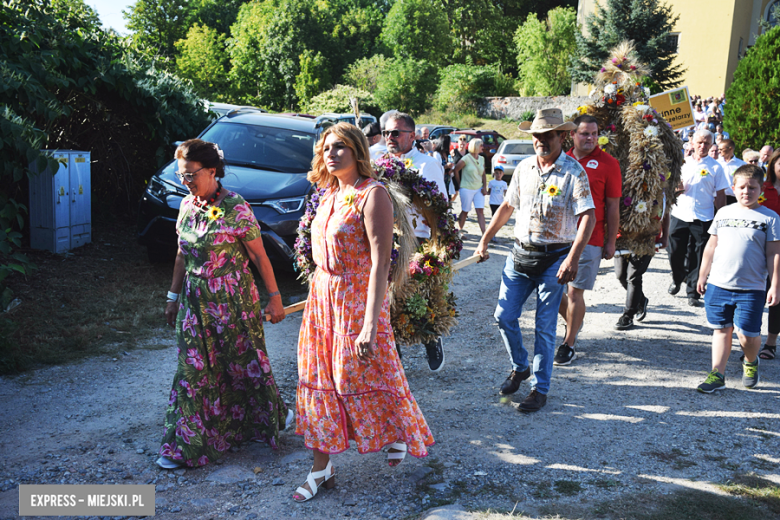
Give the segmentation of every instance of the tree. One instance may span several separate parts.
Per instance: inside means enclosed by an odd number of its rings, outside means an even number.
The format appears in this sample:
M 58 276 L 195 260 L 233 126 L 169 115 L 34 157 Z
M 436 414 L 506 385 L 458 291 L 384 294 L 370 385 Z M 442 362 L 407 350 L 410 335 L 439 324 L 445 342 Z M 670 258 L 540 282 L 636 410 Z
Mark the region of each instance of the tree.
M 359 110 L 363 113 L 369 113 L 378 117 L 382 112 L 377 106 L 373 95 L 367 91 L 344 85 L 336 85 L 333 89 L 325 91 L 311 99 L 309 103 L 304 106 L 305 111 L 311 114 L 336 113 L 352 113 L 353 111 L 350 100 L 354 98 L 358 99 L 359 105 Z
M 592 83 L 594 74 L 598 72 L 603 62 L 609 55 L 610 50 L 624 40 L 633 40 L 640 61 L 650 68 L 652 80 L 665 90 L 679 86 L 684 69 L 679 64 L 675 64 L 676 50 L 669 34 L 680 17 L 672 12 L 671 8 L 657 0 L 606 0 L 606 6 L 597 5 L 594 13 L 587 18 L 586 24 L 588 35 L 577 34 L 577 50 L 571 61 L 570 69 L 573 80 L 582 83 Z
M 386 67 L 388 60 L 383 54 L 376 54 L 366 58 L 362 58 L 347 66 L 343 78 L 346 83 L 357 88 L 365 91 L 372 92 L 377 88 L 377 80 L 382 70 Z
M 303 107 L 314 97 L 325 89 L 330 83 L 329 73 L 324 58 L 320 52 L 315 53 L 307 49 L 299 56 L 300 68 L 300 73 L 297 75 L 294 88 L 299 101 L 299 105 Z
M 173 58 L 175 51 L 175 42 L 185 38 L 191 22 L 191 13 L 188 0 L 137 0 L 129 9 L 122 14 L 127 21 L 127 28 L 134 32 L 132 39 L 138 46 L 149 48 L 153 54 L 158 54 L 166 58 Z
M 179 76 L 192 81 L 194 89 L 201 97 L 214 101 L 226 101 L 230 99 L 227 82 L 229 63 L 228 57 L 225 47 L 225 35 L 220 34 L 214 29 L 196 24 L 189 28 L 186 38 L 175 43 L 178 54 L 176 61 L 176 69 Z
M 575 9 L 568 8 L 556 8 L 548 12 L 547 21 L 539 21 L 534 14 L 529 14 L 525 23 L 517 29 L 514 40 L 517 46 L 517 58 L 521 91 L 524 96 L 550 96 L 567 94 L 571 87 L 571 76 L 567 67 L 576 48 L 577 27 Z
M 414 114 L 424 113 L 431 106 L 432 96 L 438 86 L 438 76 L 436 67 L 424 60 L 410 59 L 396 59 L 390 61 L 380 75 L 377 82 L 378 86 L 373 95 L 382 111 L 394 109 Z
M 757 149 L 767 144 L 777 145 L 780 141 L 780 104 L 777 97 L 780 92 L 780 25 L 757 37 L 755 43 L 739 63 L 734 74 L 734 79 L 726 94 L 728 105 L 724 115 L 724 126 L 734 140 L 737 151 L 749 147 Z
M 449 21 L 440 6 L 436 4 L 434 0 L 397 0 L 388 13 L 380 38 L 397 59 L 425 60 L 437 67 L 447 62 L 452 52 L 452 43 L 450 35 Z

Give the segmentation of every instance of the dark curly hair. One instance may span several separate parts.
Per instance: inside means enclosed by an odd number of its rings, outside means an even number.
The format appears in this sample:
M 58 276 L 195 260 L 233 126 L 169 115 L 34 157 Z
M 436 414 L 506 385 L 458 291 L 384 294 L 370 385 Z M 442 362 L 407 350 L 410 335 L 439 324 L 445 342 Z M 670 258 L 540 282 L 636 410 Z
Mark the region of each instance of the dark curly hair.
M 217 145 L 209 142 L 198 139 L 191 139 L 184 142 L 177 147 L 174 156 L 175 159 L 182 159 L 186 161 L 197 162 L 206 168 L 216 168 L 216 178 L 223 178 L 225 175 L 225 164 L 223 159 L 219 155 Z

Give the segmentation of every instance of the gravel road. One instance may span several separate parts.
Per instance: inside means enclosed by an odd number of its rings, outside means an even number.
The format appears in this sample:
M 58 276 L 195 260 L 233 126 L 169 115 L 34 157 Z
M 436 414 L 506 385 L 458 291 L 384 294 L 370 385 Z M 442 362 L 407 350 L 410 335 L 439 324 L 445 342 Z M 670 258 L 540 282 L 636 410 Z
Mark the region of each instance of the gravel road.
M 422 347 L 404 348 L 404 366 L 413 392 L 437 440 L 426 459 L 407 458 L 396 470 L 388 466 L 382 453 L 359 456 L 354 449 L 333 458 L 338 485 L 305 504 L 296 504 L 290 497 L 310 468 L 311 456 L 298 436 L 284 433 L 278 453 L 258 443 L 236 449 L 215 465 L 193 470 L 162 471 L 154 465 L 176 357 L 172 331 L 161 329 L 158 340 L 115 358 L 97 357 L 74 365 L 45 368 L 14 377 L 0 378 L 0 519 L 17 518 L 18 484 L 156 484 L 156 517 L 160 519 L 245 519 L 422 518 L 434 507 L 454 502 L 469 512 L 521 511 L 531 517 L 553 514 L 570 503 L 583 507 L 638 492 L 665 494 L 689 488 L 721 492 L 711 484 L 725 482 L 735 474 L 753 472 L 780 484 L 780 359 L 761 364 L 761 384 L 751 392 L 742 388 L 738 351 L 733 352 L 727 371 L 727 390 L 711 396 L 694 391 L 710 367 L 710 333 L 705 326 L 704 308 L 689 308 L 683 296 L 672 297 L 665 292 L 670 280 L 666 252 L 657 253 L 644 280 L 650 304 L 646 321 L 628 332 L 612 329 L 621 313 L 625 294 L 615 278 L 611 261 L 603 261 L 595 289 L 585 295 L 590 306 L 579 341 L 578 358 L 570 367 L 555 367 L 547 406 L 536 414 L 524 415 L 514 408 L 530 391 L 526 382 L 512 399 L 501 399 L 496 392 L 511 368 L 493 317 L 503 263 L 512 246 L 511 226 L 504 227 L 488 262 L 466 268 L 456 276 L 453 285 L 460 311 L 460 324 L 446 340 L 446 368 L 437 375 L 429 372 Z M 288 400 L 294 399 L 297 376 L 296 347 L 301 317 L 297 313 L 280 324 L 266 326 L 268 350 L 280 390 Z M 529 301 L 521 323 L 527 345 L 533 343 L 533 302 Z M 475 249 L 477 234 L 467 235 L 463 258 Z M 478 229 L 471 219 L 466 228 L 473 233 Z M 559 341 L 564 329 L 559 321 Z

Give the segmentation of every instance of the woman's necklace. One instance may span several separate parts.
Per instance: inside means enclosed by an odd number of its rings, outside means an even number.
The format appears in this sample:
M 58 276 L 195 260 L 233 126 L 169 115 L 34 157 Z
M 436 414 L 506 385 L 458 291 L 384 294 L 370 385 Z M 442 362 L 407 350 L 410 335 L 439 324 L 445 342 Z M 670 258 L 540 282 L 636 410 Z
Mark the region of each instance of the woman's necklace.
M 200 208 L 207 212 L 208 206 L 213 205 L 216 200 L 218 199 L 221 194 L 222 187 L 220 181 L 217 181 L 217 189 L 214 195 L 206 201 L 200 201 L 197 196 L 194 198 L 193 203 L 196 207 Z

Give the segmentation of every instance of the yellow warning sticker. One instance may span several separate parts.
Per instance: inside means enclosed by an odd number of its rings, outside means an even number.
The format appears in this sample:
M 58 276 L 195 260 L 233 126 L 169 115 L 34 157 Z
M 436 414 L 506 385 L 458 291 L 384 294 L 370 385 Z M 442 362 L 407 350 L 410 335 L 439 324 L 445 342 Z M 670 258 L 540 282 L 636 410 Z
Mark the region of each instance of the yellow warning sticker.
M 79 185 L 79 195 L 83 195 L 83 186 L 81 185 Z
M 75 160 L 76 163 L 84 163 L 86 162 L 84 157 L 77 157 Z

